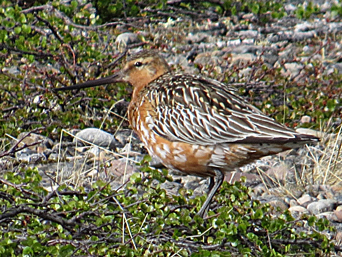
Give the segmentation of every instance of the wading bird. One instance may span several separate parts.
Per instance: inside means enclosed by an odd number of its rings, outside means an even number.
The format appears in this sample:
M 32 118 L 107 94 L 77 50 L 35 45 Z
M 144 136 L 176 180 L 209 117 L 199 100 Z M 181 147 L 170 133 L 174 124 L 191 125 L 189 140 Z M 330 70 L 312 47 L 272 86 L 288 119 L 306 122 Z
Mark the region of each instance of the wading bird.
M 205 216 L 211 201 L 224 179 L 224 174 L 264 156 L 275 154 L 287 150 L 298 147 L 304 144 L 319 141 L 316 137 L 299 133 L 279 123 L 264 114 L 258 109 L 236 94 L 234 89 L 216 80 L 197 75 L 173 73 L 167 63 L 156 51 L 145 50 L 131 56 L 120 71 L 108 77 L 83 83 L 69 87 L 59 88 L 54 90 L 69 90 L 90 87 L 119 82 L 125 82 L 133 86 L 134 90 L 128 109 L 128 118 L 131 126 L 138 135 L 148 150 L 149 154 L 158 158 L 168 168 L 180 171 L 186 174 L 204 177 L 209 177 L 209 189 L 207 198 L 197 215 Z

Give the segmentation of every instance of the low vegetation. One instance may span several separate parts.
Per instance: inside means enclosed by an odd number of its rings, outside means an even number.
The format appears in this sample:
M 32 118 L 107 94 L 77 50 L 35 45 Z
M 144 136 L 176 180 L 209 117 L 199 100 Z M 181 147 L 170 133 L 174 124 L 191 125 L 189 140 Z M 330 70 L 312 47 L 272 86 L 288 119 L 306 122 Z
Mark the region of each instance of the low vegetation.
M 0 180 L 0 203 L 6 211 L 0 215 L 1 236 L 0 247 L 0 256 L 102 256 L 106 255 L 125 256 L 238 256 L 246 255 L 259 256 L 278 256 L 294 253 L 298 256 L 314 256 L 328 254 L 334 247 L 323 233 L 330 233 L 332 229 L 326 220 L 309 216 L 296 220 L 287 212 L 276 214 L 277 210 L 252 200 L 249 195 L 249 189 L 238 182 L 232 185 L 225 182 L 218 194 L 216 206 L 208 214 L 208 218 L 204 219 L 194 214 L 205 200 L 205 196 L 191 198 L 191 193 L 182 191 L 179 196 L 169 196 L 164 189 L 160 189 L 160 183 L 169 178 L 166 171 L 162 174 L 145 166 L 144 173 L 136 173 L 125 186 L 123 190 L 113 190 L 108 183 L 97 181 L 90 190 L 80 187 L 76 189 L 71 187 L 60 185 L 57 190 L 49 192 L 40 186 L 41 177 L 36 170 L 23 170 L 19 173 L 5 173 Z

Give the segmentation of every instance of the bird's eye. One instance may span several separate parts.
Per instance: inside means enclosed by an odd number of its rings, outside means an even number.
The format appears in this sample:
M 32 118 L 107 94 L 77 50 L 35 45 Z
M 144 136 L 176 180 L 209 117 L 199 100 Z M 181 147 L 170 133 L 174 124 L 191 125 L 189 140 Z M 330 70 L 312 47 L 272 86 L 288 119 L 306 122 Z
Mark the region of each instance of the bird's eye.
M 143 65 L 142 62 L 138 62 L 140 61 L 136 62 L 135 61 L 134 66 L 139 67 L 141 67 Z

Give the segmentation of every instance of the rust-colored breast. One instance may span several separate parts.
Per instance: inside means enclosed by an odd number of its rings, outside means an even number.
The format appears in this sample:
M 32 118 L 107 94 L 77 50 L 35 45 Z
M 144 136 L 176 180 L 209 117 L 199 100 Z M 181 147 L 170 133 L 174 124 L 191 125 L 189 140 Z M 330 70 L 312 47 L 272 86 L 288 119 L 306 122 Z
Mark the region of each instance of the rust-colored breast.
M 141 139 L 148 151 L 150 155 L 159 158 L 164 165 L 169 168 L 191 174 L 201 176 L 214 176 L 214 173 L 208 174 L 209 167 L 208 166 L 213 148 L 209 148 L 204 146 L 195 145 L 179 142 L 172 142 L 162 137 L 153 131 L 155 124 L 154 120 L 156 116 L 155 110 L 152 107 L 149 100 L 143 97 L 137 102 L 132 102 L 129 107 L 129 120 L 132 127 Z

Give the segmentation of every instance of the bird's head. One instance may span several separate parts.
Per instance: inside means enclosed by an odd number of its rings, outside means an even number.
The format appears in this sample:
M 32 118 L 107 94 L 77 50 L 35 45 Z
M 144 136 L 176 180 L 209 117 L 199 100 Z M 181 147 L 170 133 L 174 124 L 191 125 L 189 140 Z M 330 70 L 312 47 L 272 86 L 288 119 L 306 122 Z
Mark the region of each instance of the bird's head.
M 58 88 L 54 89 L 56 91 L 77 89 L 89 87 L 93 87 L 108 84 L 120 82 L 125 82 L 131 84 L 135 89 L 139 90 L 160 76 L 170 71 L 170 67 L 166 62 L 157 52 L 150 50 L 145 50 L 135 54 L 128 58 L 126 63 L 123 68 L 119 71 L 110 76 L 103 78 L 95 80 L 91 80 L 86 82 L 67 87 Z

